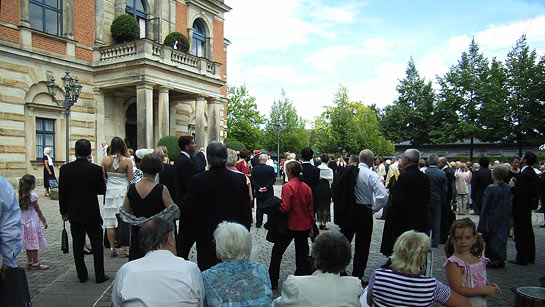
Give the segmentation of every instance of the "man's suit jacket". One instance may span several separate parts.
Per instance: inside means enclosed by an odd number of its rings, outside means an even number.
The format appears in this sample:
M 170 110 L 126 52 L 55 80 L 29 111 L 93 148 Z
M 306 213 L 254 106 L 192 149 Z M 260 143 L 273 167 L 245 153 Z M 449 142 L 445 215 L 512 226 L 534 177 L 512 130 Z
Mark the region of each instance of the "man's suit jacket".
M 313 200 L 314 211 L 317 212 L 317 187 L 319 182 L 320 174 L 320 170 L 309 162 L 310 163 L 302 163 L 302 167 L 303 181 L 305 183 L 310 187 L 312 192 Z
M 163 163 L 163 169 L 164 170 L 159 173 L 159 183 L 160 183 L 166 186 L 169 192 L 172 199 L 175 200 L 176 198 L 175 194 L 176 194 L 175 172 L 175 166 L 167 163 Z
M 434 207 L 438 206 L 439 207 L 443 206 L 446 202 L 447 192 L 447 178 L 445 173 L 435 166 L 431 166 L 426 169 L 425 173 L 428 178 L 429 182 L 430 200 L 429 206 Z
M 193 159 L 193 166 L 194 164 L 195 173 L 200 173 L 205 171 L 207 163 L 206 158 L 203 152 L 198 152 Z
M 513 195 L 513 209 L 523 209 L 528 210 L 537 209 L 538 198 L 538 194 L 540 186 L 540 180 L 538 176 L 535 172 L 532 166 L 527 166 L 520 174 L 517 178 L 515 182 L 515 186 L 510 190 Z
M 359 169 L 357 165 L 350 165 L 345 167 L 337 180 L 338 184 L 336 184 L 333 192 L 334 206 L 334 223 L 338 225 L 342 228 L 353 228 L 355 224 L 354 215 L 354 209 L 356 205 L 356 200 L 354 191 L 357 180 Z
M 264 164 L 259 164 L 252 169 L 250 178 L 254 192 L 254 197 L 260 199 L 265 199 L 274 196 L 273 184 L 275 183 L 275 176 L 273 168 Z M 263 187 L 267 188 L 267 191 L 262 193 L 258 190 Z
M 208 268 L 217 263 L 215 248 L 213 244 L 213 233 L 219 223 L 223 221 L 230 221 L 240 223 L 249 230 L 251 223 L 251 210 L 249 193 L 245 175 L 234 172 L 224 167 L 212 167 L 208 171 L 196 175 L 191 178 L 190 187 L 188 192 L 182 203 L 182 211 L 189 209 L 193 214 L 194 220 L 192 221 L 197 228 L 197 246 L 199 267 L 203 270 Z
M 97 222 L 102 223 L 98 199 L 97 195 L 106 193 L 106 186 L 101 167 L 89 162 L 86 158 L 79 158 L 72 162 L 61 166 L 59 180 L 59 205 L 61 215 L 68 215 L 70 222 L 82 223 L 91 222 Z
M 447 195 L 446 197 L 447 205 L 451 204 L 454 197 L 454 193 L 455 181 L 454 171 L 450 167 L 446 167 L 442 169 L 445 173 L 447 178 Z
M 427 176 L 418 169 L 417 165 L 411 165 L 403 170 L 399 176 L 395 188 L 391 207 L 388 214 L 392 216 L 392 228 L 394 237 L 397 237 L 407 230 L 413 230 L 428 233 L 430 229 L 429 213 L 428 208 L 430 195 L 429 188 L 429 180 Z
M 180 153 L 180 154 L 176 159 L 174 165 L 175 198 L 174 200 L 176 204 L 181 204 L 184 197 L 189 189 L 190 181 L 191 178 L 195 173 L 194 167 L 191 159 L 187 157 L 184 153 Z M 183 211 L 182 210 L 182 215 L 185 215 Z
M 493 183 L 491 175 L 491 171 L 487 168 L 480 168 L 475 172 L 474 172 L 472 176 L 471 187 L 471 197 L 476 204 L 482 204 L 482 200 L 483 198 L 484 192 L 488 186 Z
M 251 158 L 250 162 L 252 167 L 254 167 L 258 165 L 259 163 L 259 155 L 254 156 L 253 158 Z

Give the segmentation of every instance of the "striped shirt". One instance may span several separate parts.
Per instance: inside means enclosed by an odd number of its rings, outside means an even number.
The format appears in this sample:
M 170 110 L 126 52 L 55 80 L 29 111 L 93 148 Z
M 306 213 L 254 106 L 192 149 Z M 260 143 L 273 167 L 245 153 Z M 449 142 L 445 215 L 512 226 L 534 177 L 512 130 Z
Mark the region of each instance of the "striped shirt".
M 450 287 L 432 277 L 408 275 L 391 270 L 383 269 L 378 269 L 373 272 L 367 291 L 368 296 L 372 296 L 373 306 L 394 306 L 398 307 L 405 306 L 431 306 L 434 301 L 444 305 L 450 297 Z

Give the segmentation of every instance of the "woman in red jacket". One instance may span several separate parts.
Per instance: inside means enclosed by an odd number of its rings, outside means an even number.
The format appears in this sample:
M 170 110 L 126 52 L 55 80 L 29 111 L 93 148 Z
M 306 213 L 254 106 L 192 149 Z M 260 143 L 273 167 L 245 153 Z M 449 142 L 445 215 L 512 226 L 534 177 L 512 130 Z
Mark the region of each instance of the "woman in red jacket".
M 306 275 L 310 274 L 310 266 L 308 258 L 309 253 L 308 238 L 313 236 L 312 226 L 315 221 L 314 217 L 313 206 L 312 192 L 309 186 L 302 182 L 301 178 L 302 174 L 302 167 L 300 163 L 296 161 L 291 161 L 286 164 L 285 168 L 288 181 L 282 188 L 282 201 L 277 210 L 288 213 L 288 223 L 286 233 L 279 235 L 278 236 L 273 246 L 269 272 L 271 283 L 273 289 L 277 289 L 281 261 L 284 253 L 292 240 L 295 240 L 296 264 L 296 268 L 295 275 Z

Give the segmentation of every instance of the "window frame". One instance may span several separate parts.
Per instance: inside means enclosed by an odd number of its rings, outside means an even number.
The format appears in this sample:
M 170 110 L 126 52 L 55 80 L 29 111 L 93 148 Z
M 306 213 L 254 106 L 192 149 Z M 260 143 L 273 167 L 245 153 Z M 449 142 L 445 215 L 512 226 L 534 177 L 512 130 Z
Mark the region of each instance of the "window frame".
M 37 29 L 32 27 L 32 20 L 30 20 L 31 28 L 48 34 L 57 36 L 62 38 L 63 34 L 63 0 L 57 0 L 58 6 L 60 7 L 53 7 L 49 5 L 44 2 L 46 0 L 29 0 L 29 18 L 30 16 L 30 4 L 36 5 L 42 8 L 42 29 Z M 47 32 L 46 23 L 47 25 L 46 19 L 47 21 L 46 14 L 46 10 L 52 11 L 56 13 L 57 19 L 57 34 Z
M 36 143 L 35 141 L 36 153 L 36 160 L 43 159 L 43 150 L 46 146 L 51 148 L 51 153 L 50 155 L 53 160 L 55 160 L 55 119 L 40 117 L 35 117 L 35 137 Z M 51 135 L 53 138 L 52 145 L 46 145 L 46 136 Z M 46 130 L 46 122 L 49 121 L 52 123 L 53 130 Z M 38 139 L 42 138 L 41 152 L 38 149 Z M 37 121 L 41 121 L 41 126 L 40 128 Z
M 145 22 L 144 37 L 142 38 L 147 38 L 148 34 L 147 27 L 148 29 L 148 22 L 147 5 L 144 0 L 125 0 L 125 13 L 126 13 L 132 16 L 139 22 L 139 18 L 144 20 Z M 141 11 L 136 8 L 136 1 L 140 1 L 143 7 L 144 11 Z M 128 4 L 131 2 L 132 6 Z
M 200 19 L 196 19 L 193 23 L 193 28 L 192 26 L 193 31 L 192 44 L 193 45 L 192 52 L 193 50 L 195 56 L 200 56 L 198 52 L 201 48 L 202 50 L 202 57 L 207 58 L 207 44 L 206 29 L 203 23 Z

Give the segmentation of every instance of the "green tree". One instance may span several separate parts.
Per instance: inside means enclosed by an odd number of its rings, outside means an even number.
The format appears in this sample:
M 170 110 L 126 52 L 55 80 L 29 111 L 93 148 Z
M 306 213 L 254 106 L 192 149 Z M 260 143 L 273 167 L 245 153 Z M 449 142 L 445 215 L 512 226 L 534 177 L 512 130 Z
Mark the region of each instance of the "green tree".
M 264 141 L 265 148 L 272 152 L 277 152 L 277 142 L 276 125 L 280 125 L 281 132 L 280 139 L 280 154 L 287 152 L 292 152 L 298 155 L 303 148 L 309 146 L 310 133 L 305 128 L 305 121 L 298 115 L 296 110 L 291 101 L 286 96 L 284 91 L 282 91 L 280 99 L 274 101 L 270 111 L 269 117 L 267 121 L 267 128 L 265 132 Z
M 545 60 L 543 57 L 538 61 L 537 55 L 535 50 L 530 51 L 525 34 L 516 43 L 515 47 L 509 52 L 506 60 L 507 72 L 507 89 L 509 94 L 507 100 L 507 120 L 509 124 L 508 134 L 506 134 L 506 141 L 515 142 L 519 150 L 519 155 L 522 155 L 522 145 L 532 143 L 537 144 L 543 142 L 545 130 L 543 116 L 545 109 L 542 97 L 542 93 L 544 84 Z
M 489 73 L 488 61 L 479 50 L 479 46 L 473 39 L 467 52 L 463 52 L 461 58 L 456 65 L 452 66 L 446 75 L 438 80 L 441 87 L 439 105 L 438 109 L 442 111 L 439 129 L 434 130 L 434 136 L 436 140 L 442 141 L 446 141 L 470 139 L 470 160 L 473 160 L 474 139 L 483 135 L 483 126 L 481 120 L 480 111 L 483 105 L 489 97 L 485 94 L 488 81 Z
M 321 152 L 336 153 L 341 153 L 346 152 L 354 154 L 358 154 L 362 149 L 368 148 L 378 155 L 389 155 L 394 153 L 394 147 L 392 143 L 386 140 L 379 130 L 376 111 L 371 107 L 366 106 L 361 102 L 350 102 L 346 87 L 341 86 L 335 94 L 334 101 L 334 106 L 326 108 L 322 115 L 314 121 L 313 133 L 315 136 L 315 145 Z
M 380 122 L 381 130 L 388 139 L 397 143 L 405 141 L 409 141 L 414 146 L 430 143 L 432 140 L 430 133 L 434 127 L 434 107 L 436 98 L 431 81 L 426 82 L 419 74 L 412 58 L 410 58 L 406 71 L 406 75 L 404 79 L 400 81 L 396 88 L 399 94 L 398 99 L 391 105 L 385 107 L 382 112 Z
M 245 85 L 237 87 L 228 87 L 227 121 L 228 130 L 226 142 L 233 141 L 238 141 L 245 145 L 246 148 L 260 148 L 263 137 L 263 133 L 261 126 L 265 121 L 263 117 L 258 111 L 255 97 L 249 95 L 249 93 Z
M 507 85 L 507 71 L 503 63 L 495 58 L 492 58 L 489 71 L 488 81 L 485 85 L 485 94 L 487 98 L 483 102 L 479 117 L 484 129 L 483 134 L 480 139 L 491 142 L 500 141 L 505 141 L 506 134 L 509 134 L 510 126 L 507 117 L 508 106 L 507 103 L 508 92 Z

